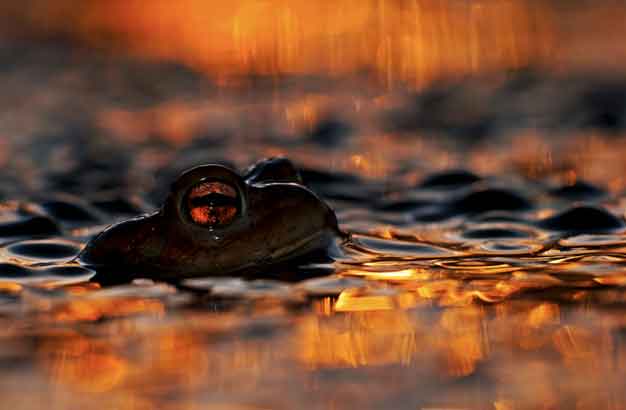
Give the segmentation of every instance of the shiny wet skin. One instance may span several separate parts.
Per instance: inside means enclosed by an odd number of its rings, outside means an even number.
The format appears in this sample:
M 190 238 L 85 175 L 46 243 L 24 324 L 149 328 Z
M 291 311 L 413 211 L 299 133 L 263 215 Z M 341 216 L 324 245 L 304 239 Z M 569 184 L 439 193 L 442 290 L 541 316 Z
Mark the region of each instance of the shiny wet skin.
M 80 263 L 100 271 L 98 279 L 128 281 L 140 274 L 149 278 L 178 280 L 193 276 L 263 275 L 289 265 L 296 266 L 302 261 L 329 260 L 327 252 L 347 237 L 339 231 L 335 214 L 318 196 L 301 184 L 301 177 L 291 162 L 285 158 L 269 158 L 254 164 L 243 177 L 232 169 L 216 164 L 198 166 L 183 173 L 172 185 L 172 189 L 160 211 L 110 226 L 91 240 L 79 256 Z M 299 280 L 298 274 L 291 274 L 291 280 Z M 115 274 L 114 270 L 124 270 L 126 274 Z

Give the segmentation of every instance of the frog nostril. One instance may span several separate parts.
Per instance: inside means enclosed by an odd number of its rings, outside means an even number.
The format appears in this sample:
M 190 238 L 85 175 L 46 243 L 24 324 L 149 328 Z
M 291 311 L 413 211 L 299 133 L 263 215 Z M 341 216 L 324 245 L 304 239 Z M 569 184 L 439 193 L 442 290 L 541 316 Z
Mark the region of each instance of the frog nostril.
M 210 227 L 216 227 L 228 225 L 233 221 L 239 212 L 239 202 L 238 193 L 236 189 L 230 185 L 219 181 L 204 181 L 192 187 L 187 195 L 186 202 L 187 209 L 189 216 L 193 222 L 200 225 Z

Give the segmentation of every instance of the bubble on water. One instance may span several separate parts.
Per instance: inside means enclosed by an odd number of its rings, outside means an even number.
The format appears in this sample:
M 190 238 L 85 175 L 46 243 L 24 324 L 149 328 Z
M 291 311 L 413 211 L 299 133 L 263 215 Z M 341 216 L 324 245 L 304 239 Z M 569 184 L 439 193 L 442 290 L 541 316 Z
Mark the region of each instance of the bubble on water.
M 478 246 L 472 249 L 472 253 L 492 255 L 510 255 L 508 256 L 517 255 L 531 255 L 543 249 L 542 245 L 537 243 L 533 243 L 526 241 L 509 241 L 505 242 L 489 241 L 485 241 Z
M 506 273 L 510 273 L 515 271 L 522 270 L 519 266 L 494 260 L 486 259 L 481 259 L 471 258 L 473 259 L 455 260 L 435 262 L 434 265 L 457 273 L 461 273 L 471 275 L 498 275 Z
M 529 231 L 512 228 L 498 227 L 477 227 L 477 228 L 465 230 L 462 234 L 463 237 L 469 239 L 525 239 L 534 236 Z
M 55 260 L 64 259 L 68 260 L 74 257 L 80 252 L 79 244 L 68 241 L 60 240 L 52 241 L 54 240 L 31 240 L 29 241 L 22 241 L 10 245 L 6 248 L 9 253 L 15 256 L 28 259 L 43 260 Z
M 94 271 L 78 265 L 72 264 L 63 264 L 33 267 L 28 267 L 11 263 L 0 263 L 0 281 L 6 280 L 15 283 L 35 285 L 56 286 L 71 283 L 78 283 L 86 281 L 95 275 Z
M 605 232 L 620 229 L 624 227 L 624 221 L 603 208 L 590 206 L 575 206 L 545 219 L 541 220 L 538 225 L 543 228 L 556 231 L 575 232 L 579 233 L 584 232 Z
M 455 252 L 441 247 L 415 242 L 411 242 L 395 240 L 389 240 L 373 237 L 369 237 L 361 235 L 354 235 L 353 239 L 356 244 L 363 246 L 364 249 L 379 254 L 387 256 L 399 256 L 415 258 L 437 258 L 454 256 Z

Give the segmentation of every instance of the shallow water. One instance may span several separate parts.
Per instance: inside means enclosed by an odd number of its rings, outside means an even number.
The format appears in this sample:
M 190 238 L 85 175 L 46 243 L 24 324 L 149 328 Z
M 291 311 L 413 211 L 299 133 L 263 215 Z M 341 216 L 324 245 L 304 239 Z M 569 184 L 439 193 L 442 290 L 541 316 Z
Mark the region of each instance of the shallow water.
M 431 86 L 419 94 L 383 91 L 357 75 L 338 79 L 309 78 L 279 81 L 257 77 L 249 88 L 221 88 L 198 75 L 178 67 L 72 53 L 75 64 L 68 68 L 66 49 L 6 48 L 2 58 L 14 62 L 0 78 L 2 118 L 0 236 L 0 391 L 6 408 L 197 409 L 588 409 L 620 409 L 626 406 L 623 380 L 626 375 L 626 246 L 624 156 L 624 83 L 620 77 L 599 81 L 588 74 L 568 77 L 532 71 Z M 148 278 L 106 287 L 92 280 L 94 272 L 72 261 L 85 243 L 107 225 L 156 208 L 178 172 L 196 164 L 218 161 L 242 169 L 256 160 L 273 155 L 288 155 L 301 169 L 306 183 L 334 207 L 342 229 L 352 235 L 329 264 L 294 267 L 290 281 L 230 277 L 185 279 L 176 286 Z

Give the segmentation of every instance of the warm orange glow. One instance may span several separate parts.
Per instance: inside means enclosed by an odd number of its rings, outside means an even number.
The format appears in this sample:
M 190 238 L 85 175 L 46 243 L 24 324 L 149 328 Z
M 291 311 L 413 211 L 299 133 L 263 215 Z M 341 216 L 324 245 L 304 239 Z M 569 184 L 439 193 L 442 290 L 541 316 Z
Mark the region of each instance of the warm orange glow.
M 477 308 L 471 308 L 463 310 L 452 310 L 445 312 L 441 319 L 441 326 L 445 332 L 437 342 L 440 343 L 441 355 L 445 363 L 442 370 L 449 375 L 458 377 L 472 374 L 478 362 L 486 356 L 486 348 L 481 327 L 484 312 Z
M 346 290 L 340 294 L 335 306 L 335 310 L 338 312 L 357 311 L 367 311 L 392 310 L 395 306 L 393 298 L 387 295 L 370 295 L 366 293 L 358 291 Z
M 373 270 L 371 271 L 352 269 L 344 271 L 343 274 L 353 276 L 363 276 L 371 279 L 392 280 L 426 280 L 431 278 L 432 273 L 425 270 L 410 269 L 382 271 L 377 271 Z
M 40 353 L 52 377 L 56 381 L 70 384 L 79 391 L 97 393 L 109 391 L 122 382 L 129 372 L 128 362 L 115 354 L 107 343 L 93 340 L 73 334 L 60 336 L 57 341 L 42 346 Z
M 104 298 L 95 300 L 83 299 L 77 299 L 60 306 L 54 310 L 54 319 L 61 322 L 86 321 L 94 321 L 104 317 L 110 317 L 123 316 L 137 314 L 143 314 L 160 315 L 165 311 L 161 301 L 141 298 L 133 299 Z
M 546 402 L 556 409 L 560 399 L 592 404 L 604 409 L 615 408 L 600 398 L 594 399 L 593 393 L 606 388 L 614 395 L 618 391 L 611 381 L 613 376 L 623 376 L 623 344 L 613 336 L 626 323 L 618 311 L 597 321 L 597 311 L 564 307 L 555 303 L 524 300 L 507 300 L 495 305 L 477 305 L 432 309 L 426 306 L 408 310 L 401 309 L 367 310 L 338 312 L 329 308 L 332 299 L 323 299 L 321 312 L 305 312 L 289 319 L 282 313 L 215 314 L 204 311 L 182 313 L 159 321 L 146 321 L 121 308 L 117 319 L 103 322 L 97 327 L 72 324 L 70 329 L 58 325 L 43 331 L 35 352 L 36 365 L 49 379 L 57 394 L 67 391 L 72 402 L 83 399 L 103 401 L 102 408 L 136 408 L 138 402 L 144 408 L 159 408 L 173 391 L 184 399 L 205 400 L 206 392 L 219 392 L 219 401 L 203 408 L 278 408 L 286 399 L 290 403 L 313 390 L 324 403 L 351 385 L 362 395 L 362 387 L 371 387 L 358 376 L 375 377 L 381 391 L 406 393 L 407 388 L 416 398 L 428 393 L 447 398 L 450 404 L 467 404 L 468 397 L 480 391 L 497 409 L 524 408 L 542 408 Z M 490 387 L 476 390 L 473 379 L 488 380 L 498 391 L 494 396 Z M 228 405 L 243 398 L 266 406 Z M 284 396 L 275 393 L 286 386 L 292 390 Z M 258 332 L 259 326 L 278 332 Z M 439 405 L 421 408 L 443 408 Z M 52 408 L 63 408 L 60 403 Z
M 31 18 L 35 23 L 45 21 L 46 29 L 67 32 L 96 47 L 125 51 L 150 57 L 181 61 L 193 67 L 204 70 L 217 79 L 225 80 L 234 76 L 251 73 L 275 75 L 328 73 L 340 75 L 366 69 L 372 71 L 381 83 L 391 87 L 405 81 L 420 87 L 434 78 L 517 68 L 533 63 L 538 64 L 552 55 L 554 44 L 553 11 L 541 2 L 525 0 L 454 2 L 444 3 L 433 0 L 415 0 L 402 3 L 376 0 L 344 0 L 319 2 L 276 0 L 265 1 L 241 0 L 226 2 L 210 2 L 202 0 L 180 0 L 174 3 L 167 0 L 95 0 L 75 8 L 70 0 L 58 5 L 34 8 Z
M 315 318 L 309 318 L 302 323 L 299 329 L 300 334 L 296 342 L 301 346 L 298 352 L 300 359 L 310 367 L 357 367 L 371 365 L 394 364 L 409 364 L 416 352 L 416 337 L 409 318 L 396 310 L 386 312 L 364 312 L 352 313 L 345 317 L 345 321 L 329 320 L 323 320 Z
M 19 293 L 22 289 L 22 285 L 16 283 L 10 282 L 0 282 L 0 292 L 15 293 Z
M 8 409 L 49 408 L 262 410 L 302 408 L 359 409 L 402 407 L 424 409 L 623 409 L 626 397 L 622 384 L 626 377 L 626 237 L 623 230 L 587 235 L 544 230 L 537 221 L 560 213 L 560 201 L 546 190 L 586 180 L 618 195 L 598 203 L 624 218 L 626 177 L 626 141 L 574 132 L 565 138 L 546 138 L 542 131 L 518 130 L 509 147 L 504 137 L 456 153 L 441 145 L 444 138 L 420 138 L 421 129 L 400 136 L 380 125 L 382 115 L 417 98 L 402 86 L 421 87 L 436 79 L 540 65 L 557 49 L 554 6 L 540 0 L 338 0 L 334 2 L 290 0 L 177 0 L 57 0 L 73 8 L 36 0 L 31 12 L 56 11 L 34 20 L 54 32 L 56 25 L 73 40 L 112 52 L 180 62 L 207 73 L 221 85 L 267 84 L 250 74 L 269 75 L 272 86 L 283 74 L 335 76 L 344 88 L 307 91 L 213 89 L 197 98 L 147 98 L 152 104 L 94 104 L 95 131 L 138 146 L 127 178 L 145 195 L 169 175 L 146 172 L 216 158 L 232 160 L 237 167 L 264 155 L 287 155 L 308 170 L 348 171 L 362 178 L 367 199 L 328 200 L 336 209 L 341 229 L 354 235 L 334 262 L 299 267 L 288 280 L 336 268 L 332 275 L 299 282 L 234 278 L 197 278 L 165 286 L 155 277 L 117 286 L 44 276 L 53 262 L 32 262 L 36 274 L 18 283 L 9 265 L 0 284 L 0 395 Z M 537 206 L 517 219 L 507 213 L 457 214 L 456 203 L 470 190 L 431 192 L 417 188 L 429 172 L 459 165 L 486 177 L 474 186 L 489 186 L 503 176 L 520 175 L 521 192 Z M 330 150 L 313 135 L 327 119 L 344 121 L 355 129 Z M 0 222 L 41 211 L 35 204 L 0 203 Z M 53 143 L 50 168 L 81 162 L 66 145 Z M 14 160 L 32 176 L 33 189 L 47 182 L 36 163 L 39 155 Z M 492 227 L 512 227 L 526 235 L 485 238 L 464 233 Z M 417 214 L 430 205 L 455 214 L 444 220 L 423 224 Z M 191 199 L 213 193 L 236 197 L 234 189 L 209 183 L 192 192 Z M 63 232 L 82 243 L 105 226 L 80 227 Z M 9 241 L 2 248 L 2 262 L 23 264 Z M 487 79 L 489 92 L 499 92 L 510 83 L 498 74 Z M 51 105 L 57 99 L 44 95 L 10 104 L 21 109 L 38 98 Z M 473 80 L 461 84 L 452 92 L 474 96 Z M 0 142 L 0 161 L 12 161 L 13 150 Z M 191 215 L 200 223 L 212 217 L 187 204 Z M 351 182 L 338 182 L 329 187 L 350 194 Z M 372 79 L 387 87 L 401 86 L 390 94 L 370 85 Z M 500 116 L 478 110 L 500 128 Z M 15 406 L 33 395 L 39 403 Z M 52 115 L 36 115 L 46 128 Z M 318 84 L 308 77 L 292 84 Z M 86 160 L 99 155 L 86 146 Z M 199 144 L 178 151 L 195 137 Z M 367 234 L 375 245 L 358 240 Z M 227 223 L 234 213 L 219 214 Z M 394 200 L 407 203 L 387 208 Z M 30 123 L 18 115 L 12 121 Z

